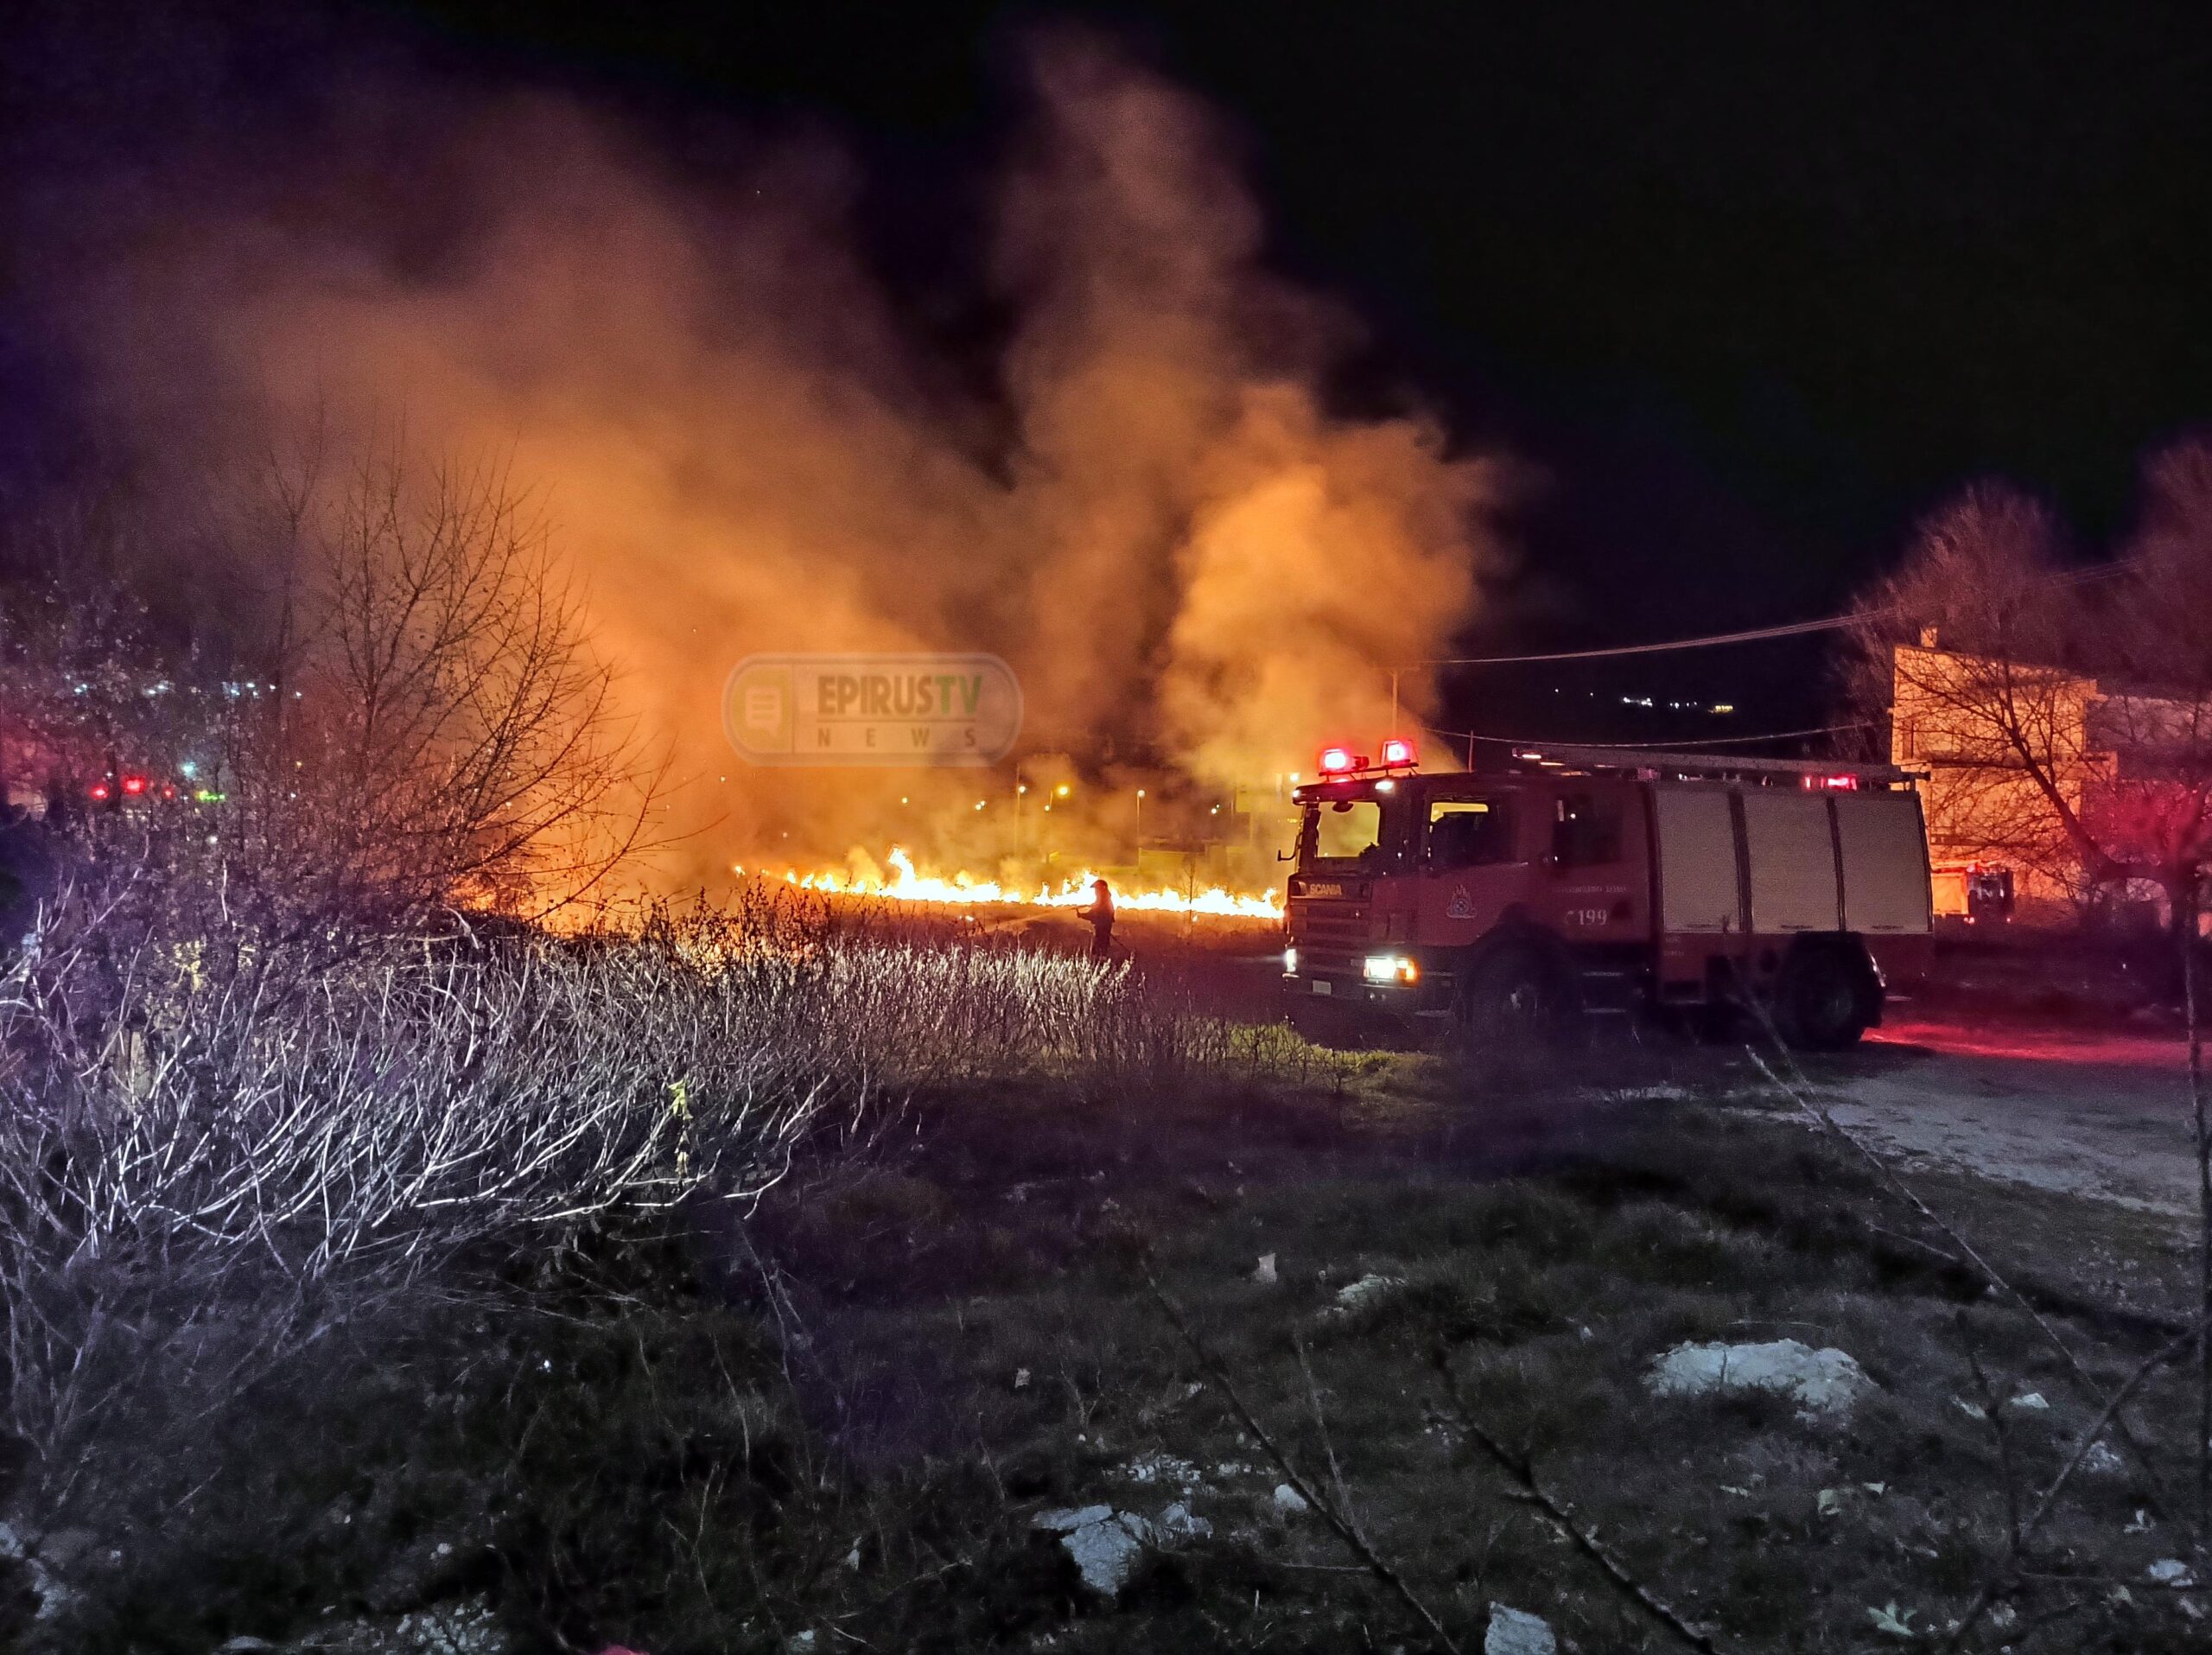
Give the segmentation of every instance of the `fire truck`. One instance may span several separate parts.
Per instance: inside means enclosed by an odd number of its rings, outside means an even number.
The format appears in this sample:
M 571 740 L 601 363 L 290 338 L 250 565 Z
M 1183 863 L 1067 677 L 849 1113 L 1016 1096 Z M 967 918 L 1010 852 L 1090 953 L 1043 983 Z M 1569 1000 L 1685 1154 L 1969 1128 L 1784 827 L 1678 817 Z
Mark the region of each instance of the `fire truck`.
M 1285 983 L 1295 994 L 1424 1015 L 1456 1017 L 1476 1030 L 1562 1036 L 1596 1016 L 1658 1012 L 1710 1029 L 1755 1011 L 1770 1018 L 1788 1041 L 1809 1050 L 1847 1047 L 1881 1021 L 1889 979 L 1922 975 L 1930 945 L 1930 872 L 1920 801 L 1908 773 L 1894 768 L 1573 747 L 1516 751 L 1498 770 L 1421 773 L 1410 742 L 1389 740 L 1377 761 L 1339 747 L 1321 754 L 1320 780 L 1300 787 L 1296 867 L 1287 883 Z

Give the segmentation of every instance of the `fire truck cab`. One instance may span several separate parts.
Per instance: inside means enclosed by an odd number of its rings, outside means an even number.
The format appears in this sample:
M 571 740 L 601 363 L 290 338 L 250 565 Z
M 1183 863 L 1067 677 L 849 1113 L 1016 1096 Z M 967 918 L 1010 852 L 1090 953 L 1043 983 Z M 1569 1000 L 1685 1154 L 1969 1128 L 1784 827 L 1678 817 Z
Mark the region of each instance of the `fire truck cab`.
M 1561 1034 L 1590 1015 L 1674 1009 L 1705 1023 L 1755 1008 L 1772 1017 L 1787 1039 L 1808 1049 L 1847 1047 L 1882 1018 L 1887 976 L 1920 974 L 1930 932 L 1929 872 L 1919 799 L 1901 770 L 1566 747 L 1518 754 L 1497 772 L 1419 773 L 1408 743 L 1391 742 L 1381 766 L 1334 748 L 1324 755 L 1322 780 L 1300 787 L 1296 869 L 1287 883 L 1286 983 L 1294 992 L 1421 1015 L 1454 1016 L 1477 1028 Z

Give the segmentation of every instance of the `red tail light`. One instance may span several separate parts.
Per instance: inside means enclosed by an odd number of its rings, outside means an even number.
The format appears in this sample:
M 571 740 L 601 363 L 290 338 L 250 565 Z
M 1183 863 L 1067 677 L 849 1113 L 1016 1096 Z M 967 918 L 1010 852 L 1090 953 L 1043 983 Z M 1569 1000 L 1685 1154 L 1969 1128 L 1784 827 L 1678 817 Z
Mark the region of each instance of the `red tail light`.
M 148 786 L 147 780 L 143 775 L 125 775 L 121 783 L 125 796 L 136 797 L 145 793 Z

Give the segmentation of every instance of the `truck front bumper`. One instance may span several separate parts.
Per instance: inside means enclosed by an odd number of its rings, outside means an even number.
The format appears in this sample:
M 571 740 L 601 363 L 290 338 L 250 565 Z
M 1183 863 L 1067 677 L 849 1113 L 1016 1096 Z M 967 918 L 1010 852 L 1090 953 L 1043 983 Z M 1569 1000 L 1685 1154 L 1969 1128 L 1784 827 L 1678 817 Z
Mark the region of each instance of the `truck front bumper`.
M 1288 972 L 1283 975 L 1285 996 L 1294 1000 L 1326 999 L 1339 1003 L 1386 1010 L 1406 1015 L 1443 1015 L 1449 1013 L 1452 1002 L 1452 984 L 1448 974 L 1423 974 L 1418 981 L 1409 983 L 1371 981 L 1341 972 Z

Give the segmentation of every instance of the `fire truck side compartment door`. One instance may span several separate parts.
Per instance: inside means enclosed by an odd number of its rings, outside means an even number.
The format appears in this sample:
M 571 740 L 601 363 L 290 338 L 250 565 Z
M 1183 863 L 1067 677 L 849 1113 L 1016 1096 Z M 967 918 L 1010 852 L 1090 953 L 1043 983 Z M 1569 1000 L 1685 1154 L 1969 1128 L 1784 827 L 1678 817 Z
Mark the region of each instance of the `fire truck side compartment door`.
M 1922 934 L 1930 930 L 1930 899 L 1925 837 L 1917 796 L 1910 792 L 1834 794 L 1837 836 L 1842 858 L 1847 928 L 1866 934 Z
M 1745 921 L 1739 909 L 1735 841 L 1728 793 L 1721 788 L 1658 786 L 1653 790 L 1652 798 L 1660 865 L 1658 874 L 1662 929 L 1668 932 L 1742 933 Z
M 1834 847 L 1826 794 L 1746 788 L 1742 794 L 1751 888 L 1752 931 L 1768 934 L 1836 930 L 1841 926 Z

